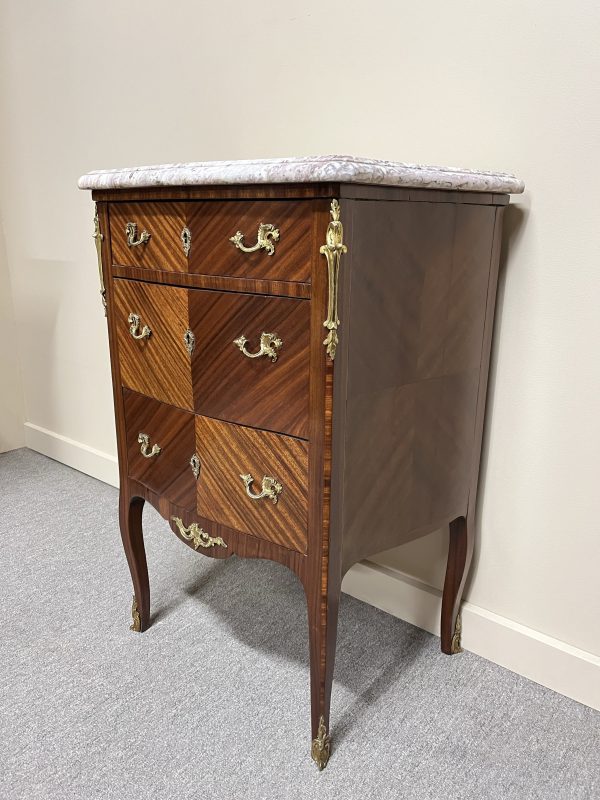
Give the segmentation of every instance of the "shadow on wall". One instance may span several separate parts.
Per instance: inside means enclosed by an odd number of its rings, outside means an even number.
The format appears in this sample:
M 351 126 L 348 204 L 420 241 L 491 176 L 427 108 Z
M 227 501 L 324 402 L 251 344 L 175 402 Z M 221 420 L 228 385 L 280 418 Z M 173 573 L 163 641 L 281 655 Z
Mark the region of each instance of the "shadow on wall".
M 505 210 L 495 321 L 495 325 L 489 377 L 489 386 L 478 492 L 477 514 L 475 524 L 475 547 L 474 558 L 465 589 L 466 598 L 477 571 L 480 553 L 482 512 L 482 499 L 486 490 L 490 422 L 493 414 L 495 376 L 497 368 L 497 353 L 498 343 L 502 335 L 503 309 L 508 270 L 513 269 L 515 260 L 511 255 L 511 251 L 522 235 L 526 212 L 521 206 L 510 204 Z M 413 540 L 392 550 L 374 556 L 369 560 L 386 565 L 411 575 L 441 591 L 443 585 L 446 568 L 449 541 L 448 528 L 446 527 L 418 539 Z
M 472 564 L 465 586 L 465 595 L 467 599 L 473 581 L 477 572 L 480 555 L 480 538 L 482 515 L 482 499 L 485 491 L 489 452 L 489 433 L 494 412 L 495 390 L 498 345 L 502 335 L 503 311 L 507 276 L 510 265 L 514 263 L 510 256 L 511 250 L 520 239 L 528 211 L 521 206 L 510 204 L 506 207 L 504 217 L 500 263 L 491 357 L 486 405 L 485 421 L 477 498 L 477 509 L 475 525 L 475 547 Z

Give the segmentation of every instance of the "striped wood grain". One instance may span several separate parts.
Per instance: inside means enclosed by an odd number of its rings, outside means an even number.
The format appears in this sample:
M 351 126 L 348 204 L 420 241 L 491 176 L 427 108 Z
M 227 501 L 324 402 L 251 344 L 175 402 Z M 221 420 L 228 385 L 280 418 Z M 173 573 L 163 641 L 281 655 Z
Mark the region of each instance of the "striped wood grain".
M 184 343 L 184 334 L 189 326 L 188 315 L 188 290 L 181 288 L 114 279 L 113 310 L 117 333 L 119 360 L 122 384 L 133 390 L 184 409 L 193 410 L 190 357 Z M 136 340 L 130 334 L 128 316 L 133 312 L 141 317 L 141 326 L 148 325 L 153 333 L 148 339 Z
M 128 475 L 143 484 L 154 492 L 163 496 L 176 505 L 193 510 L 196 504 L 196 480 L 191 469 L 190 460 L 195 451 L 195 431 L 193 414 L 173 407 L 131 391 L 124 388 L 123 395 L 127 450 Z M 160 454 L 147 458 L 142 455 L 137 436 L 142 432 L 149 436 L 150 446 L 157 444 L 161 449 Z
M 186 223 L 184 203 L 130 202 L 128 203 L 112 203 L 109 208 L 112 249 L 112 263 L 124 266 L 129 266 L 147 269 L 187 272 L 187 258 L 184 252 L 180 236 Z M 150 238 L 146 243 L 132 247 L 128 246 L 125 229 L 128 222 L 136 223 L 137 227 L 137 238 L 145 230 L 150 234 Z
M 471 482 L 471 467 L 479 443 L 475 441 L 474 432 L 489 278 L 491 246 L 496 211 L 494 207 L 465 204 L 362 201 L 355 215 L 354 245 L 346 263 L 352 274 L 348 316 L 352 320 L 347 367 L 347 394 L 343 489 L 344 567 L 414 537 L 416 533 L 465 513 Z
M 205 556 L 224 559 L 236 555 L 242 558 L 260 558 L 274 560 L 286 566 L 297 575 L 303 575 L 307 560 L 305 555 L 276 544 L 270 541 L 241 532 L 199 516 L 196 512 L 174 504 L 162 495 L 154 492 L 133 479 L 129 477 L 128 486 L 131 496 L 139 497 L 149 502 L 170 525 L 171 529 L 182 543 Z M 214 538 L 221 537 L 228 547 L 217 546 L 206 548 L 200 547 L 196 550 L 192 541 L 186 539 L 181 536 L 173 517 L 179 517 L 187 528 L 195 522 Z
M 312 214 L 313 204 L 309 201 L 261 201 L 215 201 L 193 202 L 188 204 L 188 225 L 192 234 L 192 244 L 189 256 L 189 272 L 209 275 L 234 276 L 252 279 L 309 282 L 312 246 Z M 228 239 L 239 230 L 244 234 L 244 243 L 248 248 L 256 243 L 259 223 L 271 223 L 280 230 L 280 239 L 275 243 L 275 253 L 269 256 L 264 249 L 249 254 L 242 252 Z
M 195 335 L 197 344 L 192 359 L 192 366 L 195 409 L 200 414 L 308 439 L 310 305 L 308 301 L 240 294 L 192 290 L 190 294 L 190 325 Z M 242 334 L 249 340 L 245 348 L 251 353 L 258 352 L 261 332 L 277 333 L 283 342 L 275 362 L 268 357 L 247 358 L 233 342 Z
M 430 189 L 347 183 L 331 182 L 327 183 L 210 185 L 134 187 L 136 188 L 92 190 L 92 199 L 103 202 L 205 200 L 281 200 L 342 198 L 352 200 L 407 201 L 413 202 L 462 203 L 502 206 L 509 204 L 509 195 L 493 193 L 454 191 L 442 189 Z
M 264 431 L 259 431 L 203 417 L 196 416 L 196 445 L 201 464 L 201 475 L 198 485 L 197 511 L 200 516 L 237 530 L 272 541 L 284 547 L 306 552 L 307 544 L 308 482 L 308 443 L 301 440 Z M 274 477 L 284 486 L 276 505 L 268 499 L 251 500 L 239 475 L 251 473 L 255 479 L 252 490 L 259 493 L 263 475 Z
M 183 286 L 220 291 L 238 292 L 308 299 L 311 297 L 311 285 L 307 283 L 284 281 L 261 280 L 237 277 L 204 275 L 175 272 L 169 272 L 138 268 L 113 265 L 112 270 L 114 277 Z
M 316 201 L 315 206 L 313 240 L 317 243 L 312 256 L 311 305 L 309 468 L 309 544 L 306 568 L 302 576 L 307 602 L 309 636 L 311 699 L 311 734 L 313 739 L 317 736 L 321 718 L 329 731 L 329 709 L 335 654 L 338 610 L 341 582 L 340 560 L 342 531 L 332 516 L 332 477 L 333 391 L 334 362 L 327 356 L 323 343 L 329 284 L 326 258 L 319 252 L 318 244 L 326 242 L 326 232 L 331 219 L 329 201 Z M 350 321 L 344 312 L 344 288 L 347 284 L 345 256 L 341 262 L 339 311 L 341 316 L 340 341 L 343 349 L 349 332 Z M 341 211 L 346 243 L 352 240 L 351 208 L 342 203 Z M 345 404 L 342 396 L 338 395 L 338 403 Z

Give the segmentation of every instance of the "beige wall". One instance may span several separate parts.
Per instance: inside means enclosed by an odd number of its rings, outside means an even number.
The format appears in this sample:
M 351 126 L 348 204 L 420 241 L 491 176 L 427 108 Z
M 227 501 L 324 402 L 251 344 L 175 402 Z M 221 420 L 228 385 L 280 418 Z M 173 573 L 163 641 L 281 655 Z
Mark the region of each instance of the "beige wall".
M 114 456 L 115 448 L 105 325 L 99 303 L 89 195 L 76 191 L 76 178 L 87 169 L 172 161 L 334 152 L 515 171 L 528 185 L 509 216 L 509 257 L 503 271 L 484 462 L 478 553 L 469 593 L 471 602 L 585 651 L 600 655 L 599 523 L 600 271 L 599 117 L 600 113 L 600 8 L 596 3 L 513 0 L 494 4 L 466 0 L 412 3 L 351 1 L 161 2 L 4 0 L 1 78 L 5 94 L 0 195 L 16 317 L 28 423 Z M 440 585 L 445 539 L 437 534 L 381 557 L 381 561 Z
M 10 278 L 6 254 L 2 221 L 0 215 L 0 453 L 23 446 L 24 442 L 24 420 L 23 397 L 17 342 L 17 330 L 14 312 Z

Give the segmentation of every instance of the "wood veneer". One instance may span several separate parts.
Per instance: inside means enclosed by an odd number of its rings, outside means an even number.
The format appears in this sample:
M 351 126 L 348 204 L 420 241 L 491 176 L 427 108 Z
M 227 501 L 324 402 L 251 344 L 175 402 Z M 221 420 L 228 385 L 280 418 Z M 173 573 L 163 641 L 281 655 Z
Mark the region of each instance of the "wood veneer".
M 116 203 L 147 200 L 237 200 L 241 199 L 256 200 L 263 199 L 280 200 L 345 198 L 343 199 L 396 200 L 415 202 L 441 202 L 479 204 L 501 206 L 508 204 L 509 196 L 505 194 L 482 192 L 396 187 L 351 183 L 347 184 L 335 182 L 325 183 L 316 183 L 306 184 L 257 184 L 174 186 L 156 186 L 116 189 L 97 189 L 92 191 L 92 199 L 96 201 Z
M 304 438 L 308 438 L 309 382 L 310 305 L 309 301 L 233 293 L 191 291 L 189 296 L 190 324 L 197 342 L 192 361 L 194 401 L 197 413 L 207 416 Z M 248 340 L 246 348 L 251 354 L 259 351 L 260 337 L 263 332 L 276 333 L 282 342 L 275 363 L 268 357 L 248 358 L 233 342 L 243 334 Z
M 196 509 L 196 480 L 190 466 L 190 459 L 196 451 L 194 414 L 148 398 L 133 391 L 123 389 L 123 400 L 127 447 L 127 459 L 129 476 L 154 492 L 163 496 L 176 505 L 191 510 Z M 150 445 L 160 446 L 160 453 L 152 457 L 144 457 L 137 437 L 144 432 L 149 438 Z
M 112 309 L 115 323 L 118 354 L 120 377 L 124 386 L 157 399 L 185 409 L 193 410 L 192 384 L 189 354 L 185 346 L 184 336 L 189 327 L 188 310 L 188 294 L 185 289 L 115 279 Z M 148 326 L 151 332 L 148 338 L 136 339 L 131 336 L 129 317 L 132 312 L 140 317 L 140 333 L 144 326 Z
M 161 272 L 187 273 L 218 277 L 233 277 L 255 281 L 310 282 L 310 259 L 312 248 L 312 203 L 307 200 L 283 201 L 279 200 L 229 201 L 206 200 L 199 202 L 129 202 L 112 204 L 110 212 L 111 239 L 113 243 L 112 258 L 114 265 Z M 250 249 L 256 244 L 258 228 L 261 223 L 273 224 L 279 233 L 273 244 L 277 258 L 265 257 L 265 251 L 244 252 L 229 239 L 240 230 L 244 235 L 243 245 Z M 129 223 L 136 224 L 136 238 L 146 231 L 150 238 L 144 243 L 132 246 L 127 241 L 126 228 Z M 181 237 L 185 227 L 190 232 L 189 251 L 185 252 Z
M 312 203 L 308 201 L 259 201 L 215 201 L 193 202 L 186 205 L 188 223 L 192 236 L 192 244 L 189 256 L 189 271 L 196 274 L 239 277 L 247 279 L 304 282 L 310 281 L 310 259 L 312 248 Z M 256 245 L 258 228 L 261 223 L 272 224 L 279 232 L 279 240 L 273 243 L 275 250 L 273 255 L 266 254 L 264 250 L 247 253 L 235 247 L 230 238 L 240 230 L 244 235 L 244 246 L 249 247 Z
M 185 273 L 164 272 L 153 270 L 113 265 L 112 270 L 112 276 L 117 277 L 147 282 L 223 291 L 261 294 L 297 298 L 311 298 L 311 288 L 309 283 L 305 283 L 286 281 L 277 281 L 224 276 L 200 275 Z
M 340 456 L 343 460 L 343 561 L 345 567 L 412 538 L 412 531 L 424 530 L 441 520 L 451 520 L 465 512 L 471 485 L 471 466 L 477 444 L 474 434 L 478 393 L 487 376 L 480 374 L 494 231 L 498 211 L 493 207 L 458 204 L 416 203 L 383 203 L 363 201 L 354 217 L 353 244 L 346 267 L 353 277 L 346 318 L 352 319 L 343 356 L 337 365 L 345 384 L 345 439 Z
M 142 531 L 142 506 L 150 501 L 185 545 L 173 517 L 225 540 L 228 546 L 200 549 L 208 557 L 267 557 L 288 566 L 300 579 L 306 594 L 309 629 L 312 737 L 316 737 L 322 722 L 328 732 L 341 578 L 355 561 L 449 524 L 450 544 L 441 615 L 441 647 L 447 654 L 458 651 L 456 621 L 473 551 L 475 505 L 494 312 L 504 195 L 333 184 L 217 187 L 179 187 L 95 192 L 103 240 L 102 262 L 107 298 L 119 454 L 121 534 L 132 578 L 141 631 L 150 625 L 150 594 Z M 152 267 L 119 257 L 122 217 L 130 203 L 167 205 L 178 224 L 191 208 L 204 209 L 195 222 L 187 271 L 163 266 L 181 259 L 171 253 Z M 339 198 L 347 253 L 342 257 L 339 287 L 340 339 L 334 363 L 326 354 L 323 339 L 329 286 L 325 259 L 318 249 L 325 241 L 332 198 Z M 162 475 L 141 462 L 132 440 L 140 424 L 162 426 L 172 413 L 169 429 L 177 464 Z M 277 363 L 247 359 L 226 341 L 246 332 L 237 328 L 253 324 L 258 332 L 274 319 L 285 344 Z M 243 230 L 250 242 L 259 220 L 282 226 L 281 249 L 271 256 L 222 249 L 223 234 Z M 285 487 L 277 505 L 248 499 L 238 474 L 245 471 L 259 479 L 273 471 Z M 152 341 L 140 343 L 130 337 L 126 317 L 133 310 L 154 329 Z M 189 465 L 190 419 L 201 466 L 191 502 Z M 192 359 L 179 343 L 188 325 L 198 339 Z M 235 207 L 248 209 L 245 219 L 229 212 Z M 278 219 L 268 219 L 263 212 L 277 206 Z M 160 399 L 174 407 L 163 413 Z
M 198 483 L 197 508 L 199 515 L 231 528 L 272 541 L 284 547 L 306 552 L 308 537 L 307 523 L 308 515 L 308 444 L 299 439 L 222 422 L 201 416 L 196 416 L 196 445 L 201 464 L 201 477 Z M 251 474 L 254 479 L 252 493 L 261 492 L 261 483 L 264 476 L 275 478 L 283 487 L 276 503 L 266 498 L 257 501 L 248 497 L 242 478 L 242 474 Z
M 115 204 L 110 211 L 110 223 L 112 247 L 112 259 L 115 264 L 155 270 L 168 270 L 178 272 L 187 272 L 187 258 L 181 242 L 181 233 L 186 224 L 185 204 L 179 203 L 134 202 Z M 144 244 L 133 246 L 127 245 L 126 227 L 129 222 L 137 225 L 137 239 L 145 230 L 151 238 Z

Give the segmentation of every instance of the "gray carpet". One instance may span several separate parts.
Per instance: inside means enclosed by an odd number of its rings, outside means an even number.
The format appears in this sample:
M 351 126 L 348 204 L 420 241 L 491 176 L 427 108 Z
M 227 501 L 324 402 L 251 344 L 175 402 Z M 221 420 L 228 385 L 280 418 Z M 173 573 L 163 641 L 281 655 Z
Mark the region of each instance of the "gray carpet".
M 354 798 L 513 800 L 600 797 L 600 714 L 468 653 L 450 659 L 439 654 L 439 639 L 350 597 L 343 596 L 332 708 L 333 754 L 327 769 L 320 774 L 310 760 L 307 628 L 302 588 L 285 568 L 268 562 L 206 559 L 183 546 L 151 507 L 144 512 L 152 591 L 153 627 L 143 635 L 129 632 L 130 581 L 117 532 L 117 490 L 30 451 L 22 450 L 0 455 L 1 524 L 0 797 L 8 800 L 190 798 L 296 798 L 350 800 Z

